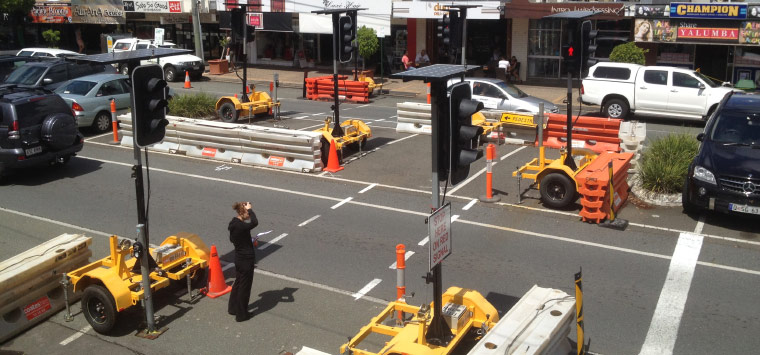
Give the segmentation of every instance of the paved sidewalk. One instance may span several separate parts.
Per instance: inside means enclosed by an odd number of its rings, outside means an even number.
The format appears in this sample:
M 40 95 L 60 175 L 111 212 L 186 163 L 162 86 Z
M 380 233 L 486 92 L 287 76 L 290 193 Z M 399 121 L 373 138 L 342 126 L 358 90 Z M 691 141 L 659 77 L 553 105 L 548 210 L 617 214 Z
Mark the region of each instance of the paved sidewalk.
M 295 88 L 302 88 L 304 76 L 303 69 L 285 68 L 264 68 L 248 67 L 247 72 L 247 79 L 257 85 L 265 85 L 268 90 L 268 83 L 272 81 L 275 73 L 279 74 L 279 80 L 282 87 Z M 421 81 L 412 81 L 404 82 L 400 79 L 391 79 L 386 76 L 382 81 L 376 74 L 375 82 L 383 82 L 383 91 L 388 95 L 422 99 L 426 99 L 427 85 Z M 557 105 L 561 105 L 566 96 L 566 88 L 546 86 L 539 86 L 524 84 L 518 84 L 519 88 L 528 94 L 551 101 Z M 211 81 L 217 81 L 239 83 L 240 81 L 235 72 L 218 75 L 207 74 L 203 75 Z M 308 72 L 308 77 L 314 77 L 332 75 L 332 70 L 317 68 Z M 242 76 L 242 70 L 238 70 L 238 75 Z M 345 70 L 342 74 L 348 74 Z M 578 95 L 574 91 L 574 96 Z

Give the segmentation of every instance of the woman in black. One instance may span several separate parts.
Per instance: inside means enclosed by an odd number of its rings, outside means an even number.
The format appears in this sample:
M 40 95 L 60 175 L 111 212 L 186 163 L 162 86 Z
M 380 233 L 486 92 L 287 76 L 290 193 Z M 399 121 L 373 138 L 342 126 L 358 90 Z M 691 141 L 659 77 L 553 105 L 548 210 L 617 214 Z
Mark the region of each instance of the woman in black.
M 236 272 L 236 277 L 231 290 L 228 308 L 228 313 L 236 316 L 236 321 L 241 322 L 247 320 L 250 316 L 248 309 L 254 271 L 255 259 L 255 253 L 254 244 L 250 231 L 258 225 L 258 221 L 252 207 L 251 202 L 236 202 L 232 208 L 239 214 L 231 220 L 228 226 L 230 234 L 230 241 L 233 243 L 235 255 L 234 260 Z M 251 222 L 246 222 L 249 218 Z

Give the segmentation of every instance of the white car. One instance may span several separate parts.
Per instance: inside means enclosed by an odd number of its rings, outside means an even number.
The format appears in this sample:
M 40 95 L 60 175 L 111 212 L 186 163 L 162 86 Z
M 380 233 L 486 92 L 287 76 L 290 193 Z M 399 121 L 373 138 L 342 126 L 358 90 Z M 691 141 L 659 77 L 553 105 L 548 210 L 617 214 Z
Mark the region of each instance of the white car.
M 61 58 L 75 56 L 79 56 L 83 54 L 67 50 L 51 48 L 24 48 L 19 51 L 15 56 L 21 56 L 44 57 L 59 57 Z
M 196 80 L 200 79 L 205 70 L 204 64 L 201 58 L 188 54 L 170 56 L 141 62 L 141 64 L 155 63 L 160 64 L 163 69 L 166 81 L 175 81 L 184 79 L 184 73 L 187 71 L 192 79 Z M 164 41 L 161 46 L 154 44 L 152 40 L 132 38 L 118 39 L 113 45 L 113 52 L 129 51 L 141 49 L 160 48 L 168 48 L 177 49 L 176 45 L 170 42 Z M 121 74 L 128 75 L 128 68 L 126 63 L 122 63 L 118 69 Z

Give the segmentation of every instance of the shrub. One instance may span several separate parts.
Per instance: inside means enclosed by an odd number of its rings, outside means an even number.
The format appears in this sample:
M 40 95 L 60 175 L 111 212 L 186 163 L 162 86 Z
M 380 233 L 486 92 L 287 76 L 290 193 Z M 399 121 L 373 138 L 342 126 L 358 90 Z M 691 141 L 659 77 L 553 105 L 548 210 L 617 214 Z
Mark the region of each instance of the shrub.
M 44 41 L 52 48 L 57 48 L 58 44 L 60 41 L 60 31 L 56 30 L 48 29 L 49 30 L 45 30 L 42 34 Z
M 636 46 L 634 42 L 628 42 L 614 47 L 609 57 L 612 62 L 631 63 L 635 64 L 644 65 L 645 63 L 645 58 L 644 54 L 648 52 L 648 50 L 642 49 Z
M 197 94 L 175 95 L 169 102 L 169 115 L 191 118 L 211 118 L 215 117 L 215 105 L 218 99 L 213 96 L 205 93 L 201 93 Z
M 684 183 L 688 168 L 698 151 L 699 143 L 692 135 L 685 133 L 678 133 L 654 140 L 646 150 L 642 153 L 640 161 L 640 176 L 643 188 L 657 193 L 680 193 Z

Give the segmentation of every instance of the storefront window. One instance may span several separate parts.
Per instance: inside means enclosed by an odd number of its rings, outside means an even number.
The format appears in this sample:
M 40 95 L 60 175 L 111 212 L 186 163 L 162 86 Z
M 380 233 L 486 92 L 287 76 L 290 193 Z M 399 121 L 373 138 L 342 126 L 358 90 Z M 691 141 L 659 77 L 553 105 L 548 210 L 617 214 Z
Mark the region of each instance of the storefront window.
M 628 42 L 630 39 L 632 21 L 628 20 L 596 20 L 596 28 L 598 32 L 595 43 L 597 46 L 595 53 L 595 58 L 609 58 L 609 56 L 615 46 Z
M 657 61 L 657 65 L 666 65 L 687 67 L 692 68 L 694 61 L 694 57 L 695 45 L 691 44 L 659 44 L 658 48 Z
M 561 28 L 561 21 L 557 20 L 530 20 L 529 26 L 528 47 L 528 77 L 536 77 L 559 78 L 559 71 L 560 53 L 562 33 Z

